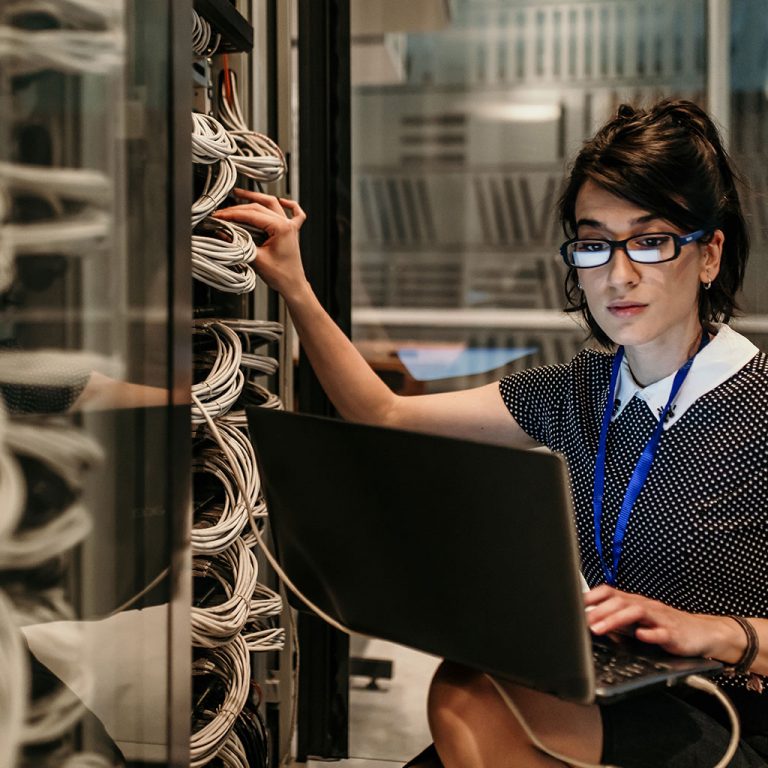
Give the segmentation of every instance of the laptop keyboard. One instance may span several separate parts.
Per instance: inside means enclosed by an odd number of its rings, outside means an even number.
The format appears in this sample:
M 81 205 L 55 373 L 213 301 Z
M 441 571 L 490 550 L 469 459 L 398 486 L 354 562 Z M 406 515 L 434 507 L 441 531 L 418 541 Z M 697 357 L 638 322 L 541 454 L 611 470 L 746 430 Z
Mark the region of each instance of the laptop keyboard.
M 654 676 L 669 670 L 669 665 L 641 655 L 623 648 L 617 645 L 593 642 L 592 647 L 596 681 L 598 686 L 609 686 L 643 677 Z

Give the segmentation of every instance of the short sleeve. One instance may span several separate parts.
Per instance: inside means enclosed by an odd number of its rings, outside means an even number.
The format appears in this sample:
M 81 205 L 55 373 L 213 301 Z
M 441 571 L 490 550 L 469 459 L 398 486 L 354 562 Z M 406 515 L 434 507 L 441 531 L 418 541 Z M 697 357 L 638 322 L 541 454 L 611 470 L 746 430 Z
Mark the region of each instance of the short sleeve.
M 573 419 L 584 419 L 594 409 L 594 396 L 607 386 L 610 373 L 610 357 L 593 350 L 584 350 L 566 364 L 533 368 L 505 377 L 499 383 L 501 397 L 511 414 L 524 431 L 535 440 L 555 451 L 562 451 L 568 425 L 573 426 Z

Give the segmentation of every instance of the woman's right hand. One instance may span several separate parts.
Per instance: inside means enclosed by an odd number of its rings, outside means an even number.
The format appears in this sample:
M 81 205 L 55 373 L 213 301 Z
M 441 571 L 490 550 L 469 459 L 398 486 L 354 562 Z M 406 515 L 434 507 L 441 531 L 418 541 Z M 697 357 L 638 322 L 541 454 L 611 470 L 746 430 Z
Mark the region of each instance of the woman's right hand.
M 260 277 L 273 289 L 289 300 L 308 288 L 300 254 L 298 232 L 306 219 L 306 215 L 297 202 L 262 193 L 235 188 L 234 193 L 238 198 L 249 202 L 217 210 L 213 215 L 220 219 L 259 228 L 267 234 L 267 239 L 257 247 L 257 255 L 253 265 Z

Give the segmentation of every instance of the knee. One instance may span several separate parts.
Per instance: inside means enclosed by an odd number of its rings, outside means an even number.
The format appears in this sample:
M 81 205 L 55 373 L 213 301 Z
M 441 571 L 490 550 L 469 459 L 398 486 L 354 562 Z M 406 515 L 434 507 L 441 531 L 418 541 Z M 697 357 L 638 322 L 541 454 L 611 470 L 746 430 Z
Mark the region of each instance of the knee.
M 458 721 L 466 721 L 472 717 L 472 713 L 482 708 L 492 693 L 491 684 L 485 675 L 479 672 L 455 663 L 445 661 L 440 664 L 431 682 L 428 698 L 428 718 L 433 734 L 447 728 L 453 728 Z

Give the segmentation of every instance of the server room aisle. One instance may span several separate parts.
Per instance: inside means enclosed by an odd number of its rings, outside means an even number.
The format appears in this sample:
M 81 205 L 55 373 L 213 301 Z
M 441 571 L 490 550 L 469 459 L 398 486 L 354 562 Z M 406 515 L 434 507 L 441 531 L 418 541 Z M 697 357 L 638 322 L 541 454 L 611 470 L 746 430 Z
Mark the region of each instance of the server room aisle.
M 426 697 L 430 680 L 439 662 L 438 658 L 384 641 L 353 636 L 351 644 L 351 655 L 361 657 L 393 660 L 393 676 L 391 680 L 382 680 L 378 683 L 380 691 L 366 690 L 368 679 L 355 677 L 351 678 L 350 703 L 349 750 L 350 758 L 333 763 L 341 768 L 384 768 L 403 765 L 431 742 L 426 719 Z M 322 768 L 329 763 L 308 761 L 307 768 Z

